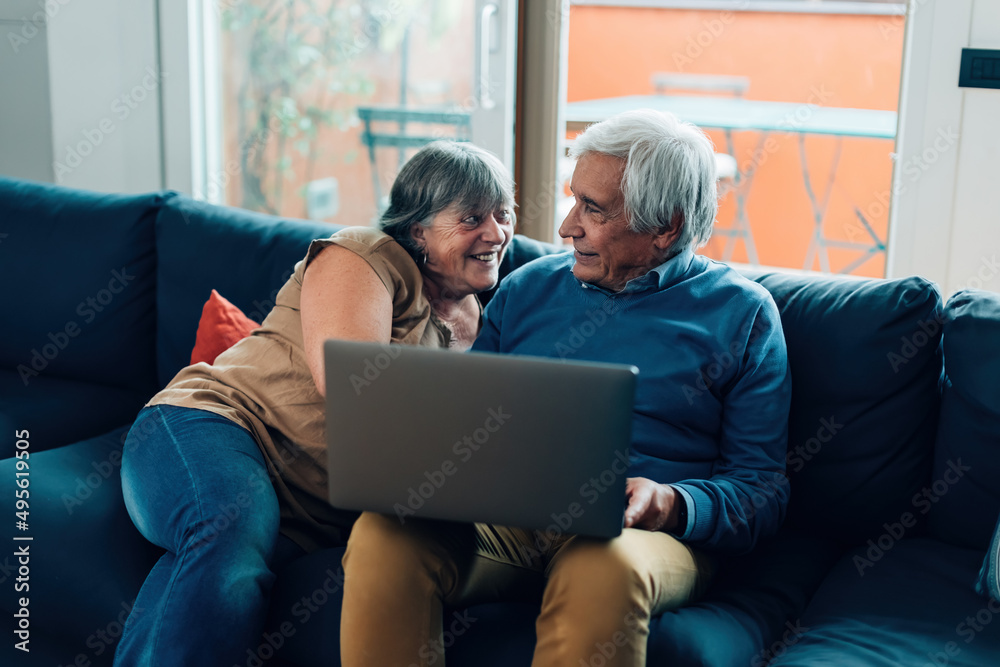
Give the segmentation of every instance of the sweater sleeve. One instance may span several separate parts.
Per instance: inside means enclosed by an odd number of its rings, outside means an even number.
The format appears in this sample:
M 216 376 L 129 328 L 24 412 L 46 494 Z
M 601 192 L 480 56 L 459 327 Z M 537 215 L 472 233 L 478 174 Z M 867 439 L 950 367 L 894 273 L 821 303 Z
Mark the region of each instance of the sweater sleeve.
M 503 281 L 487 305 L 484 310 L 482 327 L 471 351 L 499 353 L 501 349 L 501 326 L 503 314 L 507 299 L 509 281 Z
M 747 335 L 739 376 L 723 397 L 723 413 L 718 459 L 708 480 L 684 480 L 674 484 L 688 503 L 688 524 L 683 536 L 688 543 L 709 547 L 714 550 L 739 553 L 749 551 L 760 537 L 775 533 L 783 520 L 789 496 L 788 482 L 784 473 L 791 386 L 785 342 L 776 305 L 768 298 L 757 311 Z

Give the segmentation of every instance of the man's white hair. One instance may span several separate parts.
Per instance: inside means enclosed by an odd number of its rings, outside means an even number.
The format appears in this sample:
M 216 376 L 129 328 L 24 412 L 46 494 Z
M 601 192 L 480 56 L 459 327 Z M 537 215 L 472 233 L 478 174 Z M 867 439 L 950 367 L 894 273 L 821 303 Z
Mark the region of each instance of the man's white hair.
M 673 230 L 676 224 L 682 225 L 681 232 L 671 248 L 676 253 L 690 247 L 700 247 L 709 240 L 718 209 L 718 198 L 714 149 L 712 143 L 702 130 L 693 124 L 679 120 L 674 114 L 646 109 L 640 109 L 622 113 L 590 126 L 572 144 L 570 156 L 576 159 L 590 153 L 608 154 L 625 160 L 625 167 L 621 185 L 628 224 L 632 230 L 641 233 L 656 233 Z

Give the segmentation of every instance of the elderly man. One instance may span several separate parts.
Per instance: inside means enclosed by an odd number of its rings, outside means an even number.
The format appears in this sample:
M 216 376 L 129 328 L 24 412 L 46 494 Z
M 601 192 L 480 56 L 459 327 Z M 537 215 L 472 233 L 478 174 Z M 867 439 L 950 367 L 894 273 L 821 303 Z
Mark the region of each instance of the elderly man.
M 621 114 L 589 128 L 572 146 L 577 163 L 571 184 L 576 204 L 558 230 L 561 236 L 572 240 L 575 252 L 541 258 L 507 277 L 488 307 L 475 350 L 634 364 L 640 369 L 635 403 L 624 531 L 612 541 L 545 534 L 494 526 L 399 521 L 390 517 L 367 513 L 355 525 L 344 560 L 346 575 L 341 640 L 344 667 L 440 665 L 454 621 L 442 619 L 442 606 L 542 595 L 534 667 L 592 665 L 643 666 L 650 617 L 698 598 L 715 570 L 714 553 L 744 553 L 781 524 L 787 499 L 784 469 L 790 389 L 786 350 L 777 309 L 767 291 L 724 265 L 694 254 L 693 249 L 708 240 L 718 207 L 712 144 L 699 129 L 664 113 L 642 110 Z

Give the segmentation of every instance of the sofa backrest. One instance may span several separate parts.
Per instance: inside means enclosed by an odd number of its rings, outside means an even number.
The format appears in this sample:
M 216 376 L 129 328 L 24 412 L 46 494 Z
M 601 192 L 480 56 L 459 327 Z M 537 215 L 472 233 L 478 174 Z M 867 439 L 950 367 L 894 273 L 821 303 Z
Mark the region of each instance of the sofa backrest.
M 261 322 L 273 306 L 278 291 L 291 275 L 294 265 L 304 257 L 311 240 L 329 236 L 345 226 L 283 218 L 199 202 L 182 195 L 166 198 L 156 220 L 157 267 L 156 271 L 157 337 L 157 372 L 160 386 L 164 385 L 189 362 L 203 305 L 214 289 L 256 321 Z M 541 243 L 522 236 L 514 237 L 500 269 L 501 277 L 534 258 L 564 249 L 556 245 Z M 487 301 L 492 291 L 484 296 Z
M 189 363 L 203 306 L 214 289 L 257 322 L 261 322 L 273 306 L 278 291 L 291 275 L 294 265 L 304 257 L 309 244 L 313 239 L 327 237 L 341 229 L 342 225 L 294 220 L 196 201 L 185 196 L 175 196 L 165 202 L 156 220 L 157 276 L 156 288 L 157 318 L 157 371 L 160 387 L 169 382 L 178 371 Z
M 929 513 L 931 535 L 952 544 L 983 550 L 987 548 L 1000 512 L 1000 295 L 979 290 L 967 290 L 954 294 L 944 310 L 944 352 L 946 373 L 931 483 L 919 499 L 921 510 Z
M 941 302 L 935 285 L 923 279 L 884 280 L 794 275 L 750 270 L 743 272 L 769 290 L 775 299 L 781 314 L 792 376 L 792 397 L 787 464 L 791 487 L 788 522 L 790 528 L 859 543 L 877 536 L 906 512 L 913 512 L 911 498 L 928 483 L 932 461 L 935 426 L 939 409 Z
M 145 393 L 156 389 L 154 342 L 155 320 L 155 282 L 154 217 L 168 194 L 108 195 L 0 177 L 0 284 L 4 285 L 2 309 L 6 324 L 0 328 L 0 367 L 17 371 L 27 387 L 39 375 L 94 383 Z

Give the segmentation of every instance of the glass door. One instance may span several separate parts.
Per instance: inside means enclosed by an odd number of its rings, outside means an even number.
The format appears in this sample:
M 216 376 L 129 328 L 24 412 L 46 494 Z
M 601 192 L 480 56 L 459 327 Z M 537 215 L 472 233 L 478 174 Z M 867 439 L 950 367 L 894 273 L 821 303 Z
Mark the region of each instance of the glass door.
M 398 168 L 421 146 L 440 137 L 473 142 L 496 153 L 512 168 L 513 152 L 516 0 L 204 0 L 215 4 L 215 12 L 204 12 L 206 108 L 219 110 L 206 121 L 206 199 L 268 213 L 353 225 L 372 224 L 385 203 Z
M 721 194 L 720 209 L 712 239 L 700 252 L 715 259 L 755 265 L 877 277 L 885 276 L 889 213 L 906 14 L 905 3 L 876 0 L 749 0 L 739 3 L 708 3 L 697 0 L 609 1 L 572 0 L 569 15 L 567 91 L 564 110 L 568 142 L 590 123 L 635 107 L 668 111 L 705 129 L 714 144 Z M 572 204 L 567 189 L 556 192 L 563 212 Z

